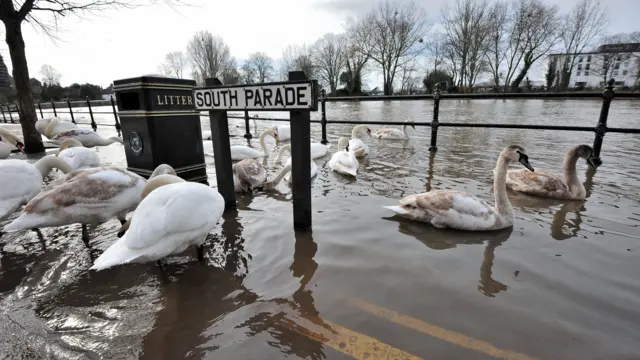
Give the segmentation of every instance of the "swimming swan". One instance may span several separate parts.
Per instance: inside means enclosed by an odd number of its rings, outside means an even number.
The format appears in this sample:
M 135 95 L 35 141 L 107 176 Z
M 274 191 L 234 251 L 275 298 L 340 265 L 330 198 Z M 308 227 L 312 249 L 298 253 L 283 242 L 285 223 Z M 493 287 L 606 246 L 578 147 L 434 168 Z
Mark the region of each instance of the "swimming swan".
M 290 144 L 286 144 L 281 147 L 275 160 L 274 159 L 274 164 L 281 162 L 281 159 L 284 152 L 287 151 L 291 152 L 290 150 L 291 146 Z M 310 163 L 310 177 L 312 178 L 316 176 L 318 171 L 317 165 L 316 164 L 313 160 L 313 156 L 312 159 Z M 288 182 L 289 183 L 291 183 L 291 173 L 289 173 L 285 175 L 284 180 Z M 290 156 L 284 166 L 288 165 L 292 164 L 291 156 Z
M 291 137 L 291 133 L 290 126 L 288 125 L 275 125 L 270 128 L 270 129 L 274 131 L 278 134 L 278 138 L 277 141 L 285 141 L 290 139 Z M 254 118 L 254 122 L 255 124 L 255 120 Z
M 576 173 L 576 164 L 579 158 L 585 159 L 593 168 L 597 167 L 592 147 L 588 145 L 578 145 L 568 150 L 564 157 L 563 165 L 564 181 L 552 174 L 540 171 L 532 172 L 525 169 L 511 170 L 507 172 L 506 184 L 512 190 L 537 196 L 570 200 L 584 200 L 586 197 L 586 190 L 582 182 L 580 182 Z
M 69 138 L 62 141 L 62 142 L 56 156 L 69 164 L 73 170 L 91 168 L 100 166 L 100 159 L 98 154 L 94 151 L 85 147 L 77 140 L 73 138 Z
M 267 173 L 260 160 L 254 159 L 244 159 L 232 166 L 235 192 L 252 192 L 267 181 Z
M 291 171 L 291 164 L 289 163 L 284 166 L 276 175 L 272 180 L 267 181 L 259 187 L 259 190 L 272 190 L 276 188 L 276 187 L 286 174 Z
M 70 174 L 63 183 L 47 191 L 42 192 L 29 201 L 18 218 L 4 227 L 4 231 L 17 231 L 25 229 L 62 226 L 77 223 L 85 225 L 101 224 L 115 217 L 124 223 L 126 214 L 136 208 L 140 201 L 142 191 L 146 181 L 139 175 L 117 167 L 109 166 L 76 171 Z
M 279 138 L 279 134 L 275 132 L 271 129 L 266 129 L 260 136 L 259 140 L 262 151 L 256 150 L 247 146 L 240 146 L 238 145 L 230 146 L 232 160 L 236 161 L 245 159 L 258 158 L 268 156 L 265 143 L 265 137 L 268 135 L 272 136 L 277 142 Z
M 207 236 L 215 227 L 224 210 L 224 200 L 218 191 L 203 184 L 192 182 L 188 182 L 176 176 L 168 174 L 163 174 L 149 180 L 142 191 L 142 198 L 131 219 L 128 231 L 97 258 L 90 270 L 103 270 L 120 264 L 157 261 L 169 255 L 180 253 L 192 245 L 196 245 L 199 261 L 205 260 L 202 246 Z
M 356 157 L 360 158 L 365 156 L 369 154 L 369 148 L 362 140 L 358 138 L 360 132 L 366 129 L 366 133 L 371 137 L 371 129 L 366 125 L 360 125 L 353 128 L 352 133 L 352 137 L 349 141 L 349 147 L 350 151 L 354 153 Z
M 515 216 L 507 195 L 506 186 L 506 176 L 509 164 L 513 161 L 518 161 L 528 169 L 534 171 L 530 164 L 523 148 L 518 145 L 512 145 L 504 148 L 501 152 L 496 166 L 497 170 L 494 175 L 494 188 L 495 208 L 469 193 L 453 190 L 437 190 L 409 196 L 402 198 L 399 206 L 383 206 L 383 207 L 409 219 L 429 223 L 438 228 L 452 228 L 473 231 L 496 230 L 513 226 Z
M 33 164 L 24 160 L 10 159 L 0 161 L 0 219 L 4 218 L 12 213 L 22 205 L 28 202 L 41 192 L 41 188 L 43 180 L 55 167 L 66 174 L 72 171 L 71 167 L 65 162 L 51 155 L 42 158 Z
M 375 131 L 375 136 L 379 139 L 389 139 L 408 140 L 409 136 L 406 130 L 407 126 L 411 126 L 415 131 L 415 126 L 412 124 L 413 120 L 407 120 L 403 126 L 401 130 L 396 128 L 385 128 L 379 129 Z
M 21 152 L 24 153 L 24 145 L 18 136 L 9 130 L 4 128 L 0 128 L 0 159 L 5 159 L 9 157 L 13 149 L 16 148 Z
M 338 151 L 334 153 L 331 159 L 329 160 L 328 165 L 333 171 L 341 173 L 346 175 L 357 176 L 357 171 L 359 167 L 359 163 L 354 153 L 350 151 L 350 140 L 345 137 L 340 137 L 338 144 Z
M 51 118 L 46 118 L 38 120 L 35 125 L 37 131 L 42 135 L 49 139 L 51 139 L 61 132 L 74 129 L 78 129 L 78 126 L 72 122 L 61 120 L 55 117 Z
M 77 128 L 60 132 L 52 138 L 51 137 L 51 142 L 55 143 L 60 144 L 65 140 L 71 138 L 78 140 L 83 146 L 89 148 L 97 146 L 105 146 L 109 145 L 113 143 L 118 143 L 123 144 L 123 140 L 117 136 L 115 137 L 104 138 L 99 135 L 95 132 L 91 130 L 87 129 L 81 129 Z

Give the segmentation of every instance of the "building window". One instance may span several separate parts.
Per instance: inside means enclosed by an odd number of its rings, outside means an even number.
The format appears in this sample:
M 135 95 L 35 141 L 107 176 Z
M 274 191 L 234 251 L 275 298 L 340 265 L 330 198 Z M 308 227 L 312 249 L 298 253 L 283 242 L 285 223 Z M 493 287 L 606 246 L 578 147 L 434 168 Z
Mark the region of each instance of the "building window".
M 583 58 L 584 57 L 580 56 L 578 62 L 581 62 L 579 63 L 583 62 Z
M 590 64 L 586 64 L 585 70 L 590 70 Z
M 587 83 L 585 82 L 575 82 L 575 85 L 573 85 L 577 87 L 582 86 L 586 86 Z
M 624 67 L 628 67 L 630 61 L 628 60 L 627 59 L 624 63 Z
M 579 71 L 582 70 L 582 64 L 578 64 L 577 70 Z
M 620 63 L 616 63 L 614 67 L 615 70 L 618 70 L 620 67 Z
M 627 75 L 628 73 L 628 71 L 627 70 L 623 70 L 623 75 Z
M 579 71 L 577 71 L 577 76 L 581 76 L 581 72 Z
M 613 76 L 616 76 L 620 73 L 616 70 L 613 71 Z
M 617 59 L 618 62 L 621 61 L 622 57 L 619 55 L 618 54 Z
M 590 62 L 591 60 L 591 55 L 588 55 L 587 60 L 587 62 Z
M 585 76 L 589 76 L 589 71 L 585 71 Z
M 616 81 L 614 84 L 614 85 L 619 86 L 624 86 L 625 84 L 625 82 L 623 81 Z

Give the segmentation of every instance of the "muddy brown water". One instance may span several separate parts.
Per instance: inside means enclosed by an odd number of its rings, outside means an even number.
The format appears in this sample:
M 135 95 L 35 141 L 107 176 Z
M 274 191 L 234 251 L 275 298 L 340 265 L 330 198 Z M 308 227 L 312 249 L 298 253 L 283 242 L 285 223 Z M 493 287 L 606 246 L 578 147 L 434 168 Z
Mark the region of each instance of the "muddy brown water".
M 550 131 L 440 128 L 437 153 L 431 160 L 428 151 L 430 129 L 417 127 L 409 141 L 383 141 L 367 138 L 371 153 L 361 164 L 357 181 L 330 172 L 326 164 L 331 155 L 315 160 L 320 170 L 313 182 L 313 232 L 293 232 L 291 188 L 283 181 L 274 192 L 238 197 L 238 210 L 226 213 L 207 243 L 207 264 L 198 264 L 193 248 L 170 258 L 165 273 L 153 264 L 126 265 L 100 272 L 88 271 L 93 259 L 114 242 L 119 223 L 115 220 L 90 229 L 91 250 L 82 245 L 80 225 L 43 229 L 0 237 L 0 359 L 339 359 L 362 358 L 487 359 L 640 359 L 640 324 L 640 166 L 640 141 L 636 135 L 606 134 L 602 153 L 603 165 L 593 174 L 581 160 L 577 169 L 590 195 L 585 202 L 561 202 L 510 193 L 517 219 L 512 229 L 491 233 L 467 233 L 434 229 L 425 225 L 393 218 L 381 205 L 395 204 L 400 197 L 432 189 L 461 189 L 491 201 L 492 170 L 502 147 L 515 142 L 527 148 L 532 167 L 560 173 L 564 151 L 580 143 L 593 144 L 593 133 Z M 442 102 L 440 121 L 596 125 L 600 101 L 578 100 L 447 100 Z M 329 119 L 415 121 L 428 121 L 431 117 L 431 102 L 328 103 Z M 639 127 L 640 101 L 615 100 L 611 108 L 609 126 Z M 97 149 L 104 164 L 125 165 L 123 146 L 115 144 Z M 328 125 L 332 154 L 339 136 L 350 136 L 351 125 Z M 246 144 L 242 120 L 229 120 L 233 144 Z M 210 184 L 216 187 L 213 159 L 207 157 Z M 312 123 L 312 140 L 320 141 L 320 126 Z M 102 136 L 116 135 L 114 128 L 99 127 Z M 269 166 L 275 154 L 274 143 L 268 140 Z M 96 121 L 112 124 L 112 116 L 100 115 Z M 259 130 L 274 122 L 258 121 Z M 208 119 L 203 117 L 203 130 L 209 130 Z M 0 124 L 17 132 L 20 126 Z M 87 116 L 76 115 L 76 120 L 88 122 Z

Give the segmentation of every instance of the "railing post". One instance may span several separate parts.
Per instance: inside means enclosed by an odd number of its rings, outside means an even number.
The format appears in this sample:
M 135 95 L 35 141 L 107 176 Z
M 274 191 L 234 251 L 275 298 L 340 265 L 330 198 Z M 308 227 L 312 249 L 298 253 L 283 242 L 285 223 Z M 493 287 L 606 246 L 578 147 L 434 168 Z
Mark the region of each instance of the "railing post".
M 321 93 L 321 126 L 322 136 L 321 143 L 326 145 L 328 143 L 326 129 L 327 120 L 326 117 L 326 90 L 322 88 Z
M 252 137 L 252 135 L 250 131 L 250 124 L 249 122 L 250 120 L 248 111 L 245 110 L 244 112 L 245 128 L 246 134 L 245 132 L 244 138 L 249 139 L 253 138 Z
M 2 113 L 2 115 L 4 123 L 7 123 L 7 121 L 4 110 L 0 104 L 0 110 Z
M 116 128 L 119 132 L 121 129 L 121 127 L 117 113 L 116 106 L 113 96 L 110 96 L 110 99 L 112 107 L 113 115 L 114 113 L 115 125 Z
M 97 131 L 97 124 L 95 123 L 94 116 L 92 111 L 91 104 L 89 98 L 90 97 L 86 97 L 86 100 L 90 116 L 91 120 L 91 126 L 94 132 Z
M 608 82 L 606 87 L 602 94 L 603 101 L 599 118 L 598 123 L 595 129 L 595 137 L 593 145 L 594 156 L 596 161 L 596 165 L 601 164 L 600 153 L 602 146 L 604 136 L 607 131 L 607 123 L 609 110 L 611 102 L 615 96 L 615 91 L 613 90 L 615 81 L 612 77 Z
M 436 152 L 438 148 L 437 147 L 437 135 L 439 124 L 439 110 L 440 92 L 440 88 L 439 84 L 436 84 L 435 89 L 433 96 L 434 105 L 433 112 L 433 119 L 431 123 L 431 135 L 429 151 L 432 152 Z
M 41 103 L 42 102 L 38 101 L 38 108 L 42 119 L 43 118 L 44 118 L 43 112 L 42 110 Z
M 12 111 L 10 105 L 7 105 L 7 107 L 9 114 L 11 123 L 14 123 L 14 120 L 12 115 Z
M 72 107 L 70 101 L 69 97 L 68 99 L 67 97 L 67 102 L 71 118 L 72 123 L 76 124 L 74 117 L 73 110 L 72 112 Z
M 55 105 L 53 98 L 51 101 L 52 107 L 54 114 L 55 117 L 57 117 L 57 113 Z

